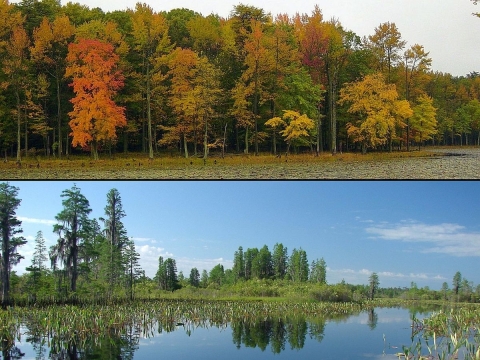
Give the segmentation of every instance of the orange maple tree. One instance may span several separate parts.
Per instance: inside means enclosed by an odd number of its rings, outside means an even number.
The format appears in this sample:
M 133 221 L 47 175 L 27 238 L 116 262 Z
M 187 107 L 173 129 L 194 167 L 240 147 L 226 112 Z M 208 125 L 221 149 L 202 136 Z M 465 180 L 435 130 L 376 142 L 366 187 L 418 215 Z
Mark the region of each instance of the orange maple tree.
M 86 147 L 90 146 L 94 158 L 98 160 L 98 145 L 110 141 L 116 141 L 116 127 L 126 126 L 125 108 L 115 104 L 113 98 L 124 85 L 124 77 L 118 69 L 119 56 L 114 51 L 113 45 L 98 40 L 82 39 L 77 43 L 70 44 L 67 59 L 68 66 L 66 70 L 66 77 L 73 77 L 72 87 L 76 95 L 71 101 L 74 109 L 69 114 L 71 120 L 69 124 L 72 130 L 70 134 L 73 138 L 72 145 Z

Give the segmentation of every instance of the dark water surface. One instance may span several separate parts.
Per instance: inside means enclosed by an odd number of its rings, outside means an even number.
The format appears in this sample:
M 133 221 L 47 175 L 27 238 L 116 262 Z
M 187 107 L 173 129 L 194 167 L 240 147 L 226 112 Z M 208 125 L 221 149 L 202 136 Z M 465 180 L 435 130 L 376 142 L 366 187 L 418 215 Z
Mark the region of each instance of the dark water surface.
M 3 353 L 2 359 L 158 359 L 162 358 L 175 359 L 292 359 L 398 359 L 396 353 L 403 352 L 402 346 L 411 346 L 412 325 L 412 314 L 419 319 L 426 317 L 430 313 L 418 313 L 413 310 L 398 308 L 377 308 L 373 310 L 366 310 L 357 315 L 346 316 L 341 319 L 331 319 L 319 318 L 311 321 L 301 317 L 286 320 L 258 319 L 253 322 L 235 322 L 219 327 L 208 324 L 178 324 L 168 329 L 157 326 L 147 329 L 132 326 L 123 334 L 107 338 L 95 339 L 89 343 L 66 346 L 65 344 L 49 344 L 46 339 L 42 345 L 39 339 L 28 338 L 27 329 L 15 343 L 16 351 L 10 351 L 10 355 Z

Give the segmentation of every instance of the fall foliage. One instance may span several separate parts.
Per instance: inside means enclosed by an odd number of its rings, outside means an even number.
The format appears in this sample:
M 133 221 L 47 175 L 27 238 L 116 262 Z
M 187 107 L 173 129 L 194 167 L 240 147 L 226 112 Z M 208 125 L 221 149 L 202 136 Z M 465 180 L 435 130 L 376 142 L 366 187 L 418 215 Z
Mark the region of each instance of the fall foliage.
M 480 100 L 480 74 L 475 72 L 459 77 L 431 70 L 432 60 L 428 50 L 420 44 L 409 44 L 395 23 L 385 22 L 372 29 L 372 34 L 362 38 L 342 25 L 339 19 L 326 20 L 318 5 L 308 14 L 270 16 L 263 9 L 243 4 L 235 5 L 229 18 L 223 18 L 214 14 L 204 16 L 187 9 L 174 9 L 168 12 L 156 12 L 149 5 L 137 3 L 134 9 L 107 13 L 78 4 L 41 3 L 43 14 L 35 14 L 35 4 L 27 2 L 12 5 L 4 0 L 0 0 L 0 117 L 0 147 L 6 157 L 32 153 L 61 156 L 88 150 L 96 158 L 101 151 L 142 151 L 152 158 L 164 149 L 186 156 L 209 156 L 209 151 L 266 152 L 277 154 L 278 148 L 293 146 L 301 151 L 328 152 L 335 154 L 340 145 L 343 151 L 374 149 L 380 151 L 402 149 L 421 144 L 472 144 L 480 140 L 480 124 L 467 105 Z M 313 121 L 314 128 L 295 140 L 282 135 L 291 123 L 284 118 L 285 110 L 291 110 Z M 376 81 L 382 91 L 364 91 L 368 81 Z M 352 92 L 364 95 L 362 109 Z
M 348 84 L 340 91 L 340 104 L 349 103 L 350 105 L 348 112 L 355 114 L 355 120 L 351 122 L 347 123 L 347 133 L 355 142 L 359 142 L 362 147 L 362 152 L 366 152 L 367 148 L 374 148 L 377 146 L 385 144 L 389 138 L 396 138 L 396 129 L 405 127 L 403 120 L 411 116 L 412 111 L 408 103 L 404 100 L 398 100 L 399 96 L 394 85 L 389 85 L 385 83 L 383 75 L 379 73 L 371 75 L 367 75 L 362 81 Z
M 98 146 L 116 140 L 116 127 L 126 126 L 126 119 L 124 113 L 124 108 L 116 105 L 112 98 L 124 86 L 123 77 L 116 69 L 119 57 L 114 52 L 113 45 L 97 40 L 84 39 L 70 45 L 67 57 L 68 66 L 65 74 L 73 78 L 72 86 L 76 95 L 71 101 L 74 107 L 73 111 L 69 113 L 73 139 L 72 142 L 73 146 L 79 145 L 83 147 L 90 145 L 94 158 L 98 160 Z

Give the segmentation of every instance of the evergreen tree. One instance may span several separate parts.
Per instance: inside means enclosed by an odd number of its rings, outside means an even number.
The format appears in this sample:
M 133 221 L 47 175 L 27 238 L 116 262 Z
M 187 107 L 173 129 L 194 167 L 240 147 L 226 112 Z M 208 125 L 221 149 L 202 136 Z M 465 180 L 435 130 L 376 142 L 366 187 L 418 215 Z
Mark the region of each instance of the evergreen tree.
M 272 269 L 272 256 L 266 244 L 260 250 L 253 260 L 252 265 L 252 276 L 261 279 L 270 278 L 273 272 Z
M 160 256 L 158 260 L 158 266 L 156 274 L 154 278 L 157 282 L 160 289 L 165 289 L 166 287 L 166 276 L 165 272 L 164 261 L 162 256 Z
M 1 244 L 0 263 L 1 297 L 2 308 L 6 308 L 10 303 L 10 275 L 12 266 L 16 265 L 23 257 L 16 252 L 17 247 L 25 244 L 26 240 L 21 236 L 15 236 L 23 231 L 20 227 L 22 222 L 16 218 L 16 210 L 22 201 L 17 197 L 19 188 L 12 186 L 7 183 L 0 183 L 0 238 Z
M 309 267 L 306 252 L 300 248 L 299 250 L 293 249 L 292 253 L 289 259 L 288 266 L 288 274 L 290 279 L 295 282 L 303 282 L 308 280 Z
M 206 288 L 208 285 L 208 272 L 204 269 L 202 272 L 200 281 L 200 285 L 202 288 Z
M 285 277 L 287 270 L 288 257 L 287 252 L 287 248 L 280 243 L 276 243 L 273 249 L 272 262 L 273 274 L 276 279 L 282 279 Z
M 369 291 L 370 299 L 373 300 L 374 298 L 374 296 L 377 291 L 379 287 L 379 280 L 378 276 L 375 272 L 371 274 L 369 278 Z
M 135 280 L 139 278 L 142 274 L 142 271 L 138 261 L 140 256 L 136 251 L 134 242 L 132 240 L 128 240 L 124 248 L 123 253 L 123 257 L 126 271 L 127 281 L 127 287 L 129 294 L 130 300 L 133 300 L 134 296 L 134 286 Z
M 310 281 L 319 283 L 324 284 L 326 284 L 326 263 L 322 256 L 322 258 L 321 259 L 316 261 L 312 261 L 310 274 Z
M 462 281 L 462 276 L 460 272 L 458 271 L 457 271 L 454 276 L 453 279 L 453 288 L 455 295 L 458 295 L 461 287 Z
M 237 251 L 235 251 L 234 255 L 233 268 L 232 270 L 235 281 L 236 281 L 242 278 L 245 278 L 245 274 L 244 255 L 242 246 L 240 246 Z
M 254 262 L 255 257 L 258 255 L 258 249 L 256 248 L 249 249 L 244 253 L 245 279 L 249 280 L 249 279 L 253 278 L 253 271 L 252 267 Z
M 30 278 L 33 291 L 33 295 L 35 299 L 36 296 L 42 285 L 41 281 L 42 275 L 45 275 L 47 269 L 46 266 L 46 261 L 48 260 L 47 253 L 48 255 L 47 249 L 45 245 L 45 240 L 42 231 L 38 231 L 35 240 L 35 250 L 33 254 L 31 266 L 27 267 L 26 270 L 30 272 L 31 276 Z
M 128 240 L 127 233 L 122 221 L 122 218 L 126 216 L 122 206 L 120 194 L 117 189 L 114 188 L 109 191 L 107 195 L 107 204 L 105 208 L 105 218 L 100 218 L 100 220 L 104 222 L 104 231 L 106 242 L 103 250 L 107 252 L 108 260 L 108 264 L 105 274 L 109 284 L 109 292 L 112 294 L 114 287 L 119 281 L 120 276 L 123 270 L 122 268 L 121 257 L 122 251 Z
M 177 273 L 176 262 L 173 258 L 168 258 L 165 262 L 164 264 L 165 268 L 166 286 L 165 290 L 174 291 L 178 286 L 178 282 Z
M 218 264 L 210 271 L 209 278 L 209 283 L 214 283 L 220 286 L 223 284 L 225 275 L 223 265 L 219 264 Z
M 196 268 L 192 268 L 190 273 L 189 280 L 190 285 L 194 287 L 199 287 L 200 283 L 200 274 L 197 268 L 195 267 Z
M 69 290 L 75 293 L 78 275 L 79 249 L 82 245 L 84 239 L 88 236 L 91 224 L 88 215 L 91 211 L 88 200 L 81 193 L 78 187 L 75 185 L 70 189 L 64 190 L 60 196 L 65 199 L 62 202 L 63 210 L 54 217 L 59 223 L 54 226 L 54 232 L 58 234 L 59 238 L 56 245 L 52 246 L 50 254 L 54 269 L 58 260 L 62 262 L 70 283 Z
M 442 286 L 442 290 L 444 298 L 445 301 L 447 298 L 447 294 L 449 289 L 448 284 L 447 282 L 443 282 Z
M 169 258 L 164 261 L 160 255 L 159 259 L 159 263 L 157 271 L 155 278 L 161 290 L 165 290 L 172 291 L 177 288 L 178 284 L 177 272 L 176 263 L 174 259 Z

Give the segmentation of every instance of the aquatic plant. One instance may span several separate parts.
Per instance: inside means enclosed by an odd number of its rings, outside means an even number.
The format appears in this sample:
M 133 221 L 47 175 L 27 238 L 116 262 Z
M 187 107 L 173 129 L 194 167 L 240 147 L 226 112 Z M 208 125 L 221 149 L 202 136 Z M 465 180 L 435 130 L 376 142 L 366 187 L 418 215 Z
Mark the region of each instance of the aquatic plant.
M 397 356 L 406 358 L 421 359 L 437 359 L 441 360 L 448 359 L 480 360 L 480 335 L 479 331 L 480 321 L 480 314 L 478 306 L 465 306 L 448 310 L 441 310 L 424 319 L 419 320 L 414 317 L 412 319 L 412 345 L 409 347 L 403 346 L 403 353 L 398 353 Z

